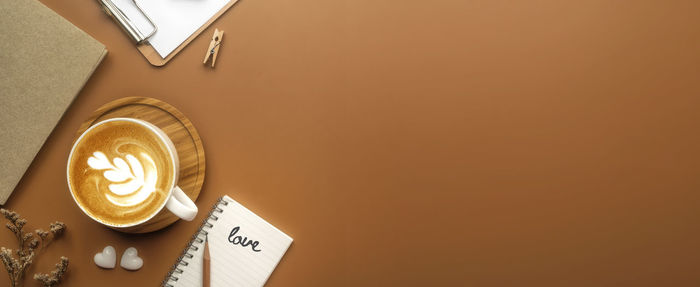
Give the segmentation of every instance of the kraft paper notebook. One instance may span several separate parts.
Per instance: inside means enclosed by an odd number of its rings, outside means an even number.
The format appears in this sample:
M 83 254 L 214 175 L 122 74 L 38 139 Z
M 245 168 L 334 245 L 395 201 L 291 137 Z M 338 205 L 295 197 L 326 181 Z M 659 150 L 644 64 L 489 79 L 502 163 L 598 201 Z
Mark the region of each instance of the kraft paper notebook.
M 211 287 L 250 286 L 263 286 L 291 244 L 293 239 L 234 200 L 228 196 L 223 196 L 215 205 L 179 258 L 161 285 L 168 287 L 197 287 L 202 286 L 203 270 L 204 239 L 208 238 L 211 257 L 210 279 Z
M 0 163 L 0 205 L 5 203 L 28 167 L 59 120 L 108 51 L 103 45 L 41 3 L 35 0 L 1 0 L 0 5 Z

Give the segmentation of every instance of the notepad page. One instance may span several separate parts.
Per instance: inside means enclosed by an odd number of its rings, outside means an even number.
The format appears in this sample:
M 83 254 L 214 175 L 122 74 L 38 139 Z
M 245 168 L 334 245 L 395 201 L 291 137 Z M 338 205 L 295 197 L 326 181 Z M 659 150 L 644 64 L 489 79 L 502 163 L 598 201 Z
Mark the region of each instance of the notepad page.
M 157 32 L 147 40 L 163 59 L 165 58 L 196 31 L 206 23 L 218 12 L 232 0 L 135 0 L 142 9 L 151 19 L 157 27 Z M 140 28 L 144 35 L 148 35 L 153 30 L 152 26 L 148 24 L 147 19 L 138 10 L 132 0 L 113 0 L 115 5 Z
M 291 244 L 293 239 L 240 204 L 229 197 L 224 195 L 223 200 L 227 205 L 221 204 L 222 213 L 213 213 L 214 216 L 218 216 L 218 220 L 209 220 L 213 225 L 210 229 L 205 228 L 209 242 L 210 253 L 211 287 L 238 286 L 263 286 Z M 198 250 L 192 252 L 193 258 L 183 259 L 188 262 L 187 266 L 181 266 L 182 272 L 176 282 L 169 282 L 174 286 L 202 286 L 202 277 L 203 243 L 196 242 L 192 245 Z M 204 238 L 203 234 L 200 238 Z

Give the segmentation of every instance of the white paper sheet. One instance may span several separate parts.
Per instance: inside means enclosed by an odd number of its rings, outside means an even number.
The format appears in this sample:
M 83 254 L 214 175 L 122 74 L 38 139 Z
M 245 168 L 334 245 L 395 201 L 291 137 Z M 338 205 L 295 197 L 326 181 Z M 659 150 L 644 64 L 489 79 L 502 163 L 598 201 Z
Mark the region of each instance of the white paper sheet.
M 155 49 L 162 58 L 165 58 L 196 31 L 207 22 L 228 3 L 233 0 L 137 0 L 138 4 L 157 26 L 157 31 L 148 41 Z M 124 13 L 128 17 L 136 24 L 145 35 L 148 35 L 152 30 L 145 17 L 137 10 L 133 0 L 113 0 L 116 6 L 120 8 Z

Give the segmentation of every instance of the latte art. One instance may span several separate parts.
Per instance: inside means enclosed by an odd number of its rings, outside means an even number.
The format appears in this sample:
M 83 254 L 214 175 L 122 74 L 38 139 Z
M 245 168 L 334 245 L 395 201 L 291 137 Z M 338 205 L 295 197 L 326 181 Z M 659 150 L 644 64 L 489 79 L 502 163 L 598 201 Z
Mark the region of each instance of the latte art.
M 103 174 L 104 178 L 114 183 L 108 186 L 111 193 L 105 193 L 106 198 L 115 205 L 122 206 L 133 206 L 144 202 L 156 189 L 156 180 L 158 175 L 153 159 L 147 154 L 143 152 L 139 155 L 143 158 L 147 165 L 145 170 L 139 159 L 130 154 L 126 154 L 126 161 L 119 157 L 113 158 L 113 165 L 104 153 L 98 151 L 93 153 L 92 157 L 88 158 L 87 163 L 91 168 L 99 170 L 106 170 Z
M 163 208 L 166 199 L 175 183 L 174 160 L 165 144 L 158 135 L 144 125 L 129 120 L 116 120 L 103 123 L 88 130 L 76 143 L 69 160 L 68 179 L 72 194 L 78 204 L 87 214 L 101 222 L 115 226 L 125 226 L 146 220 Z

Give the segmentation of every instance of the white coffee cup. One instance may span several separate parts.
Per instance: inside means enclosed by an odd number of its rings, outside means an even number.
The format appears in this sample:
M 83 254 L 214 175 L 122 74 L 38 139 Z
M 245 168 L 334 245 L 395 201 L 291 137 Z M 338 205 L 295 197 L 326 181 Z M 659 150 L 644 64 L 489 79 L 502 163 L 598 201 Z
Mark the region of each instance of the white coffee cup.
M 161 129 L 150 123 L 142 120 L 130 118 L 112 118 L 100 122 L 87 129 L 75 142 L 72 148 L 68 159 L 67 174 L 67 179 L 71 195 L 76 203 L 84 213 L 94 220 L 110 227 L 117 228 L 125 228 L 143 225 L 148 222 L 159 213 L 164 207 L 178 217 L 187 221 L 193 220 L 198 212 L 198 208 L 190 198 L 177 186 L 179 171 L 179 158 L 175 146 L 169 137 Z M 155 134 L 167 148 L 167 152 L 171 158 L 172 166 L 168 167 L 173 171 L 172 181 L 168 185 L 170 188 L 162 205 L 149 217 L 145 219 L 127 224 L 116 225 L 105 222 L 87 212 L 83 206 L 79 203 L 74 194 L 70 180 L 70 164 L 75 150 L 85 135 L 95 128 L 106 123 L 114 121 L 127 121 L 138 124 L 146 128 Z

